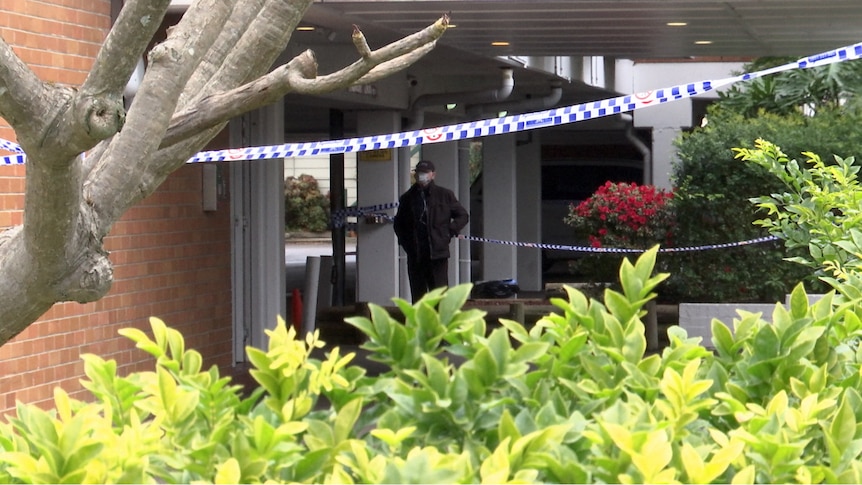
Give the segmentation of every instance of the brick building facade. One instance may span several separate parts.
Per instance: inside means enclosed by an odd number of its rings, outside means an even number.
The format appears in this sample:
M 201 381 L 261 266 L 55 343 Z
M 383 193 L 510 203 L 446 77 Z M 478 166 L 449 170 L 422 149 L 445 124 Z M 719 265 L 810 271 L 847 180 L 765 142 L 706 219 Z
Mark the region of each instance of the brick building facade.
M 83 305 L 71 302 L 58 304 L 17 337 L 0 348 L 0 416 L 13 411 L 17 401 L 51 407 L 54 387 L 61 386 L 75 398 L 87 398 L 79 381 L 83 376 L 82 353 L 92 353 L 117 361 L 120 373 L 152 368 L 152 359 L 116 332 L 121 328 L 136 327 L 149 332 L 148 316 L 157 316 L 186 335 L 187 345 L 202 352 L 205 366 L 216 365 L 228 372 L 232 364 L 230 203 L 222 198 L 216 211 L 202 211 L 201 166 L 186 166 L 174 173 L 156 192 L 125 214 L 104 242 L 114 266 L 114 285 L 101 301 Z M 107 0 L 5 0 L 0 9 L 0 32 L 17 53 L 43 80 L 72 85 L 82 84 L 111 25 L 111 2 Z M 25 166 L 0 166 L 0 231 L 23 221 Z M 13 132 L 0 118 L 0 138 L 15 141 Z

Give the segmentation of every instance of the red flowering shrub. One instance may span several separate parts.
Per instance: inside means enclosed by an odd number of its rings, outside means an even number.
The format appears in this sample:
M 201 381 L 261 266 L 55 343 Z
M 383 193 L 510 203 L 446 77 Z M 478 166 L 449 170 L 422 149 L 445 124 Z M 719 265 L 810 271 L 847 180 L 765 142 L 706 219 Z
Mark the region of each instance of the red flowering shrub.
M 648 185 L 639 185 L 635 183 L 615 183 L 609 181 L 599 188 L 590 198 L 571 208 L 565 222 L 587 236 L 592 247 L 634 248 L 645 249 L 657 244 L 666 245 L 670 244 L 674 225 L 674 216 L 671 204 L 673 193 Z
M 670 245 L 675 222 L 672 204 L 673 193 L 648 185 L 608 181 L 588 199 L 577 205 L 572 205 L 564 222 L 574 227 L 581 240 L 587 240 L 592 247 L 647 249 L 657 244 Z M 588 253 L 570 264 L 570 271 L 590 283 L 598 284 L 599 290 L 608 282 L 615 281 L 622 259 L 634 255 L 623 253 L 602 253 Z M 656 263 L 661 265 L 665 264 L 663 260 Z

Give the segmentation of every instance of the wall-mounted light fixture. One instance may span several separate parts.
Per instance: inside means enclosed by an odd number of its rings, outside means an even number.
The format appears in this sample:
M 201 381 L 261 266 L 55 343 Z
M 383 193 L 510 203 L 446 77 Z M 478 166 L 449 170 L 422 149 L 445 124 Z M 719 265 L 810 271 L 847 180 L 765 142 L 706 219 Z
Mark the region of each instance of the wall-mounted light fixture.
M 295 30 L 298 32 L 311 32 L 315 33 L 324 37 L 331 42 L 335 41 L 337 37 L 337 33 L 329 29 L 308 24 L 302 24 L 304 25 L 297 26 Z

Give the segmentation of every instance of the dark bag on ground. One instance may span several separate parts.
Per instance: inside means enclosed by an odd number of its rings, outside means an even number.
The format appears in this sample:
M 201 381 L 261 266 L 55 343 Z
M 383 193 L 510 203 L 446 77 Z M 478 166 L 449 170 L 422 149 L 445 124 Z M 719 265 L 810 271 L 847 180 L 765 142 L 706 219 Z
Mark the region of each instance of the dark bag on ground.
M 520 290 L 515 279 L 509 279 L 507 280 L 493 280 L 484 282 L 476 283 L 471 292 L 471 298 L 476 299 L 502 299 L 515 297 Z

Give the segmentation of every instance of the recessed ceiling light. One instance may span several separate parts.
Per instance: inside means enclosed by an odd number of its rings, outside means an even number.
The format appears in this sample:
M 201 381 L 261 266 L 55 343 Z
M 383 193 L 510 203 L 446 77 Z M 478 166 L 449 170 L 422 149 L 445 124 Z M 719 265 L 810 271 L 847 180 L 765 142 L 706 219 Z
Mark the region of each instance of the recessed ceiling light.
M 493 46 L 508 46 L 511 44 L 507 41 L 495 41 L 490 44 Z
M 693 42 L 697 45 L 709 45 L 713 43 L 713 41 L 707 40 L 701 40 Z
M 311 26 L 299 26 L 295 29 L 298 31 L 314 31 L 315 29 L 315 27 Z
M 674 27 L 688 26 L 687 22 L 669 22 L 665 25 L 669 26 Z

